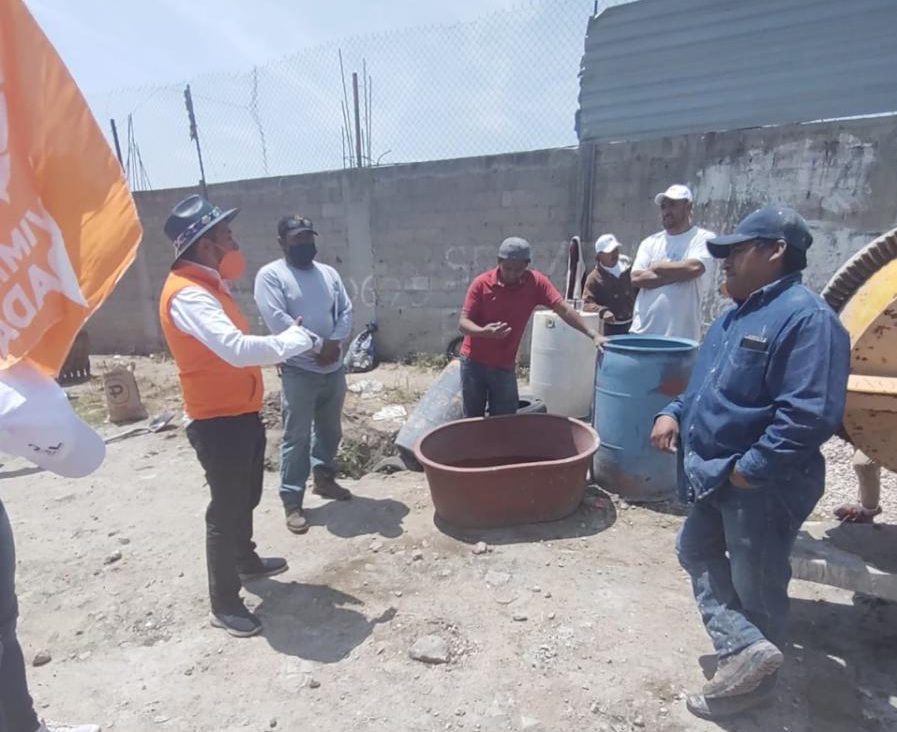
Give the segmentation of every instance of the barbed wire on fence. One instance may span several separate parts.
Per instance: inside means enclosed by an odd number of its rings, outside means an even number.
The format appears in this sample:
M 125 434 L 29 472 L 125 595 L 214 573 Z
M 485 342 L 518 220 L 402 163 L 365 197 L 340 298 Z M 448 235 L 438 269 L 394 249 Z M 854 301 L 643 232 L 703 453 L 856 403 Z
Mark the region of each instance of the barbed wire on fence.
M 364 164 L 390 164 L 576 145 L 574 128 L 579 72 L 588 18 L 594 9 L 593 0 L 532 0 L 471 22 L 374 34 L 320 45 L 239 73 L 207 74 L 189 79 L 208 183 L 337 169 L 355 163 L 354 128 L 351 93 L 344 94 L 340 65 L 341 55 L 347 76 L 359 72 L 364 116 L 362 126 Z M 91 98 L 94 113 L 107 133 L 109 119 L 131 120 L 143 172 L 136 179 L 163 188 L 196 185 L 199 178 L 196 151 L 189 136 L 183 93 L 186 82 L 112 92 Z

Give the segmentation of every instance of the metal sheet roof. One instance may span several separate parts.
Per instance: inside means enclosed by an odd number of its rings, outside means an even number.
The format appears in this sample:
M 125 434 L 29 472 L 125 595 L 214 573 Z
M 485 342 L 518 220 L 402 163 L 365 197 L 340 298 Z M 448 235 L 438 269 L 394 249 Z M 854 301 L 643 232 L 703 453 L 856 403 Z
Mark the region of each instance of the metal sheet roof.
M 688 133 L 897 112 L 897 0 L 641 0 L 606 8 L 590 20 L 581 70 L 577 131 L 580 141 L 628 140 Z

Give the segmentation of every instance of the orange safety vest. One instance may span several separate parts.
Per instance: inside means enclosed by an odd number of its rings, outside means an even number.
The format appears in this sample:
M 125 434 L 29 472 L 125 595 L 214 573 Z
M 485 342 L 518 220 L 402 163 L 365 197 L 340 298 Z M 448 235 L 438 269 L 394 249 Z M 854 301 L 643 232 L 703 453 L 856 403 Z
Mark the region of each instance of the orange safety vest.
M 242 333 L 250 334 L 249 324 L 236 302 L 217 277 L 201 267 L 184 262 L 170 272 L 163 287 L 160 300 L 160 318 L 164 336 L 177 365 L 187 414 L 194 419 L 205 419 L 240 415 L 261 411 L 264 391 L 262 373 L 259 367 L 238 368 L 230 365 L 197 339 L 181 331 L 173 322 L 170 312 L 171 300 L 186 287 L 198 287 L 207 291 L 220 302 L 225 313 Z

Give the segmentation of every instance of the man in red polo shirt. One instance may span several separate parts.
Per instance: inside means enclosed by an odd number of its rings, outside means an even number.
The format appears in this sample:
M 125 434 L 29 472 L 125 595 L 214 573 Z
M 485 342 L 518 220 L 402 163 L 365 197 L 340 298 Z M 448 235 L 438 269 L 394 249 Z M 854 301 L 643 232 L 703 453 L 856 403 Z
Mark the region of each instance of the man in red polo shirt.
M 502 242 L 498 254 L 498 266 L 476 277 L 468 290 L 459 321 L 459 329 L 465 336 L 461 350 L 461 376 L 464 417 L 483 417 L 487 408 L 491 417 L 516 413 L 519 399 L 515 369 L 517 351 L 529 318 L 537 306 L 549 307 L 568 324 L 593 340 L 596 347 L 600 347 L 606 338 L 590 328 L 573 308 L 568 305 L 548 278 L 540 272 L 529 269 L 531 254 L 529 242 L 519 237 L 509 237 Z

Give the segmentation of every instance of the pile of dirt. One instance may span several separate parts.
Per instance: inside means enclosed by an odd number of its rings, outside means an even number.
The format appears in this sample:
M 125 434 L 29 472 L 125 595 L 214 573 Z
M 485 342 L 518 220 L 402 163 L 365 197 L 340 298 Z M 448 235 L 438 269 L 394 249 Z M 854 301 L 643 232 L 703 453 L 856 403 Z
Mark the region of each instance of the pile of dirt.
M 358 479 L 371 472 L 386 458 L 397 455 L 395 439 L 402 423 L 392 420 L 374 421 L 371 415 L 388 404 L 390 390 L 386 390 L 382 398 L 371 398 L 361 397 L 350 392 L 347 396 L 342 418 L 343 437 L 337 458 L 339 477 Z M 262 418 L 267 430 L 266 469 L 275 473 L 280 467 L 280 447 L 283 435 L 281 401 L 281 394 L 278 390 L 267 393 L 263 405 Z M 410 412 L 417 400 L 417 393 L 402 395 L 410 404 L 405 408 Z

